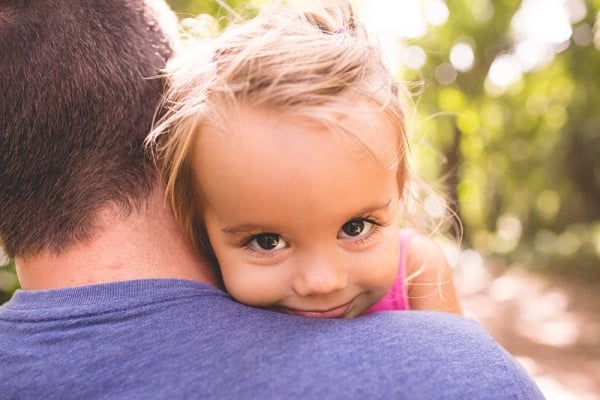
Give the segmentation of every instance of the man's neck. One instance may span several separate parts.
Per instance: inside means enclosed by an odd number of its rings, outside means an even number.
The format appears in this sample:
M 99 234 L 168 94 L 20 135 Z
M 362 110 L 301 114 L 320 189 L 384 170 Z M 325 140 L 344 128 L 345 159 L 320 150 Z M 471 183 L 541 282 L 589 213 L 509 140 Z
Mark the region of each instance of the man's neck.
M 47 251 L 31 256 L 17 257 L 15 261 L 21 288 L 30 290 L 62 288 L 137 279 L 164 278 L 185 279 L 215 284 L 214 276 L 208 263 L 197 255 L 181 234 L 164 202 L 162 192 L 153 194 L 146 210 L 132 213 L 125 218 L 106 215 L 99 217 L 101 227 L 91 240 L 77 244 L 59 254 Z

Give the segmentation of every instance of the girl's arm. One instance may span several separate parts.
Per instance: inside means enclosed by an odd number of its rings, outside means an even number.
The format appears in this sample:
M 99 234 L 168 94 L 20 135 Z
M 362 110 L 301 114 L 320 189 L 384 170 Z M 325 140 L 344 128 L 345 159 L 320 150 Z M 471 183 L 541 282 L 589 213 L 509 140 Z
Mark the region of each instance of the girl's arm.
M 456 293 L 451 269 L 441 248 L 429 238 L 423 235 L 415 234 L 411 238 L 408 244 L 407 265 L 407 274 L 408 296 L 410 308 L 416 310 L 436 310 L 449 312 L 462 315 L 462 309 Z

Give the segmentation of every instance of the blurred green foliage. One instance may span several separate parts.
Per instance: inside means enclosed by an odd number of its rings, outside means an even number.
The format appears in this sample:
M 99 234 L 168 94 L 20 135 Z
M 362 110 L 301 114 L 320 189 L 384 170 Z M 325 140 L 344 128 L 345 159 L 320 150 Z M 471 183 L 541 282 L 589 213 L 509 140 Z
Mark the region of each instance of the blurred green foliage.
M 206 14 L 216 18 L 222 28 L 238 16 L 242 16 L 245 18 L 251 17 L 257 13 L 268 1 L 264 0 L 238 0 L 234 1 L 216 0 L 203 1 L 193 0 L 166 0 L 178 17 L 180 21 L 189 18 L 194 18 L 199 15 Z
M 10 262 L 6 265 L 2 266 L 0 265 L 0 304 L 6 301 L 10 298 L 12 294 L 19 286 L 15 271 L 15 267 L 13 262 Z M 3 260 L 0 264 L 5 262 Z
M 571 35 L 568 40 L 554 45 L 556 54 L 521 74 L 510 84 L 494 88 L 490 81 L 493 64 L 502 57 L 520 51 L 515 31 L 516 15 L 522 5 L 520 1 L 489 2 L 485 18 L 477 14 L 477 6 L 487 2 L 470 0 L 471 8 L 463 2 L 446 2 L 450 14 L 447 22 L 431 29 L 413 44 L 422 47 L 428 55 L 426 63 L 417 71 L 404 71 L 407 78 L 422 79 L 425 85 L 418 103 L 420 118 L 437 115 L 420 128 L 420 132 L 444 155 L 447 162 L 438 164 L 437 176 L 450 173 L 449 189 L 465 228 L 465 243 L 485 253 L 502 254 L 510 260 L 521 260 L 532 266 L 551 266 L 600 268 L 600 89 L 596 71 L 600 70 L 600 34 L 597 30 L 598 2 L 569 2 L 584 7 L 571 12 Z M 465 71 L 450 71 L 451 50 L 459 43 L 468 45 L 474 52 L 473 66 Z M 453 79 L 439 79 L 441 65 Z
M 510 262 L 521 262 L 533 268 L 554 267 L 576 269 L 600 269 L 600 87 L 598 75 L 600 68 L 600 28 L 598 24 L 599 0 L 573 0 L 568 2 L 571 13 L 569 38 L 555 46 L 552 56 L 533 68 L 527 68 L 508 83 L 498 86 L 491 83 L 491 72 L 501 57 L 516 54 L 519 36 L 515 31 L 517 16 L 525 3 L 518 0 L 470 0 L 459 2 L 436 0 L 422 0 L 421 6 L 442 4 L 448 17 L 442 24 L 430 24 L 423 36 L 398 41 L 398 52 L 422 54 L 425 59 L 417 66 L 398 65 L 398 77 L 411 82 L 421 82 L 415 97 L 417 116 L 411 139 L 420 175 L 429 180 L 443 180 L 454 207 L 464 223 L 463 243 L 485 254 L 505 257 Z M 269 0 L 167 0 L 181 20 L 205 13 L 216 16 L 221 28 L 231 20 L 232 11 L 248 17 L 266 4 Z M 13 263 L 0 270 L 0 302 L 6 300 L 17 285 Z M 451 59 L 458 44 L 471 49 L 473 60 L 468 68 Z M 387 13 L 386 18 L 394 17 L 395 8 Z

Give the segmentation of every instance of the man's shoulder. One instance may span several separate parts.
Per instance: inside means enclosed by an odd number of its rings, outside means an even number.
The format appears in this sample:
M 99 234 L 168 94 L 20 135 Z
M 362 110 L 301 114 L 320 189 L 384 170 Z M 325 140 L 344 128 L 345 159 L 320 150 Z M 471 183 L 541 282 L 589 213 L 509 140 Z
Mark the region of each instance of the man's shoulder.
M 155 398 L 203 396 L 213 398 L 439 398 L 541 398 L 532 382 L 513 359 L 474 322 L 451 314 L 416 312 L 385 312 L 349 320 L 318 320 L 286 315 L 241 305 L 219 290 L 196 283 L 166 281 L 118 284 L 110 291 L 115 298 L 103 305 L 97 288 L 87 288 L 78 307 L 65 307 L 61 318 L 48 312 L 31 312 L 43 323 L 34 324 L 24 321 L 0 319 L 0 325 L 11 330 L 0 329 L 0 362 L 12 368 L 0 371 L 0 393 L 35 398 L 64 388 L 63 398 L 87 398 L 102 393 L 118 398 Z M 17 300 L 8 314 L 22 316 L 28 313 L 19 309 Z M 45 299 L 41 296 L 36 307 Z

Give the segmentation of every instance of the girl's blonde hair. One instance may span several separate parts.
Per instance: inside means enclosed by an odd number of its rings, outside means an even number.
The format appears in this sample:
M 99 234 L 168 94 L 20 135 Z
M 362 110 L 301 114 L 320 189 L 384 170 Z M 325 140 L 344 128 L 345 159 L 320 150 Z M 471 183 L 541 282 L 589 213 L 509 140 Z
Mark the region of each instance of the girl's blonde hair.
M 169 86 L 164 99 L 163 114 L 147 140 L 155 145 L 166 187 L 167 196 L 177 220 L 192 243 L 207 250 L 196 195 L 192 187 L 191 148 L 195 137 L 214 130 L 225 131 L 232 114 L 244 106 L 296 115 L 351 135 L 354 121 L 372 118 L 373 105 L 387 117 L 398 139 L 391 146 L 397 146 L 398 179 L 401 191 L 407 178 L 405 116 L 403 87 L 383 63 L 379 46 L 354 17 L 349 3 L 339 2 L 302 11 L 274 4 L 251 20 L 231 26 L 215 39 L 200 41 L 174 57 L 167 68 Z

